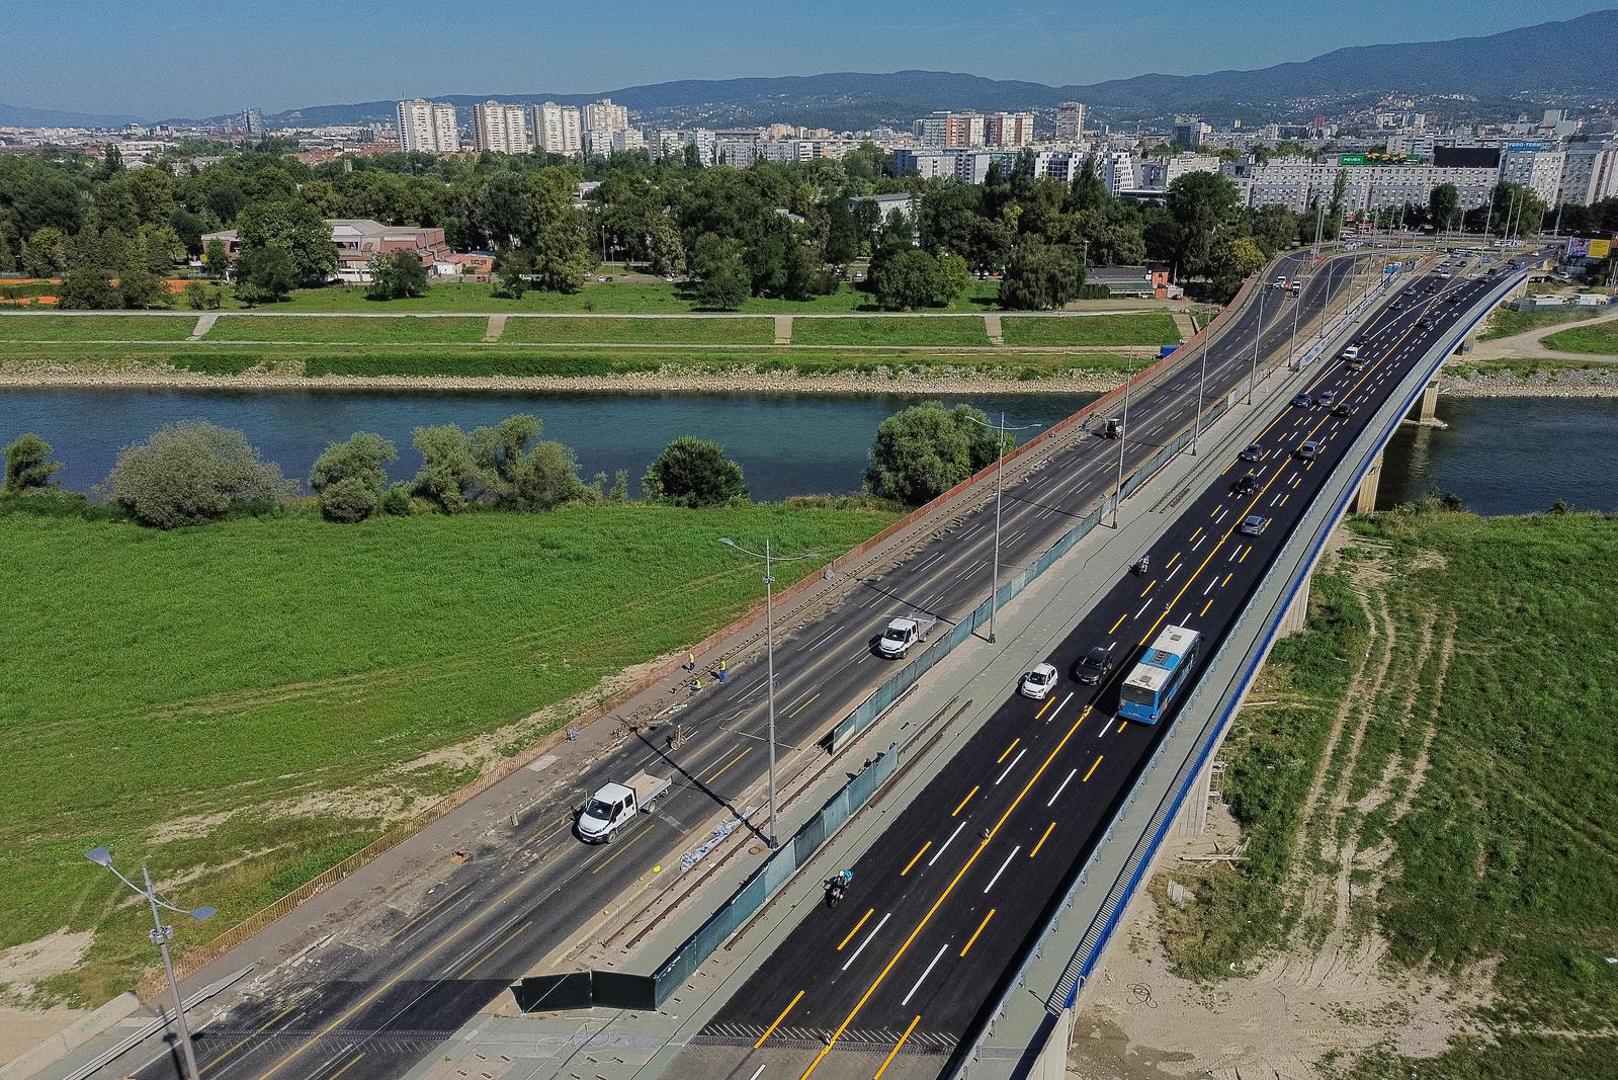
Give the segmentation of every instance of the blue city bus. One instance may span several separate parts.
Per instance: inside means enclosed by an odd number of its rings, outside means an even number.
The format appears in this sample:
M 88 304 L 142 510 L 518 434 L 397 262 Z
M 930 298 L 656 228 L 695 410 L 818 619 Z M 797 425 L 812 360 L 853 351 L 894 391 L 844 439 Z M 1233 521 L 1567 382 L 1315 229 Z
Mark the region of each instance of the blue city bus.
M 1156 723 L 1174 700 L 1188 679 L 1199 653 L 1201 635 L 1194 630 L 1172 625 L 1165 628 L 1141 657 L 1123 684 L 1118 714 L 1120 718 L 1148 724 Z

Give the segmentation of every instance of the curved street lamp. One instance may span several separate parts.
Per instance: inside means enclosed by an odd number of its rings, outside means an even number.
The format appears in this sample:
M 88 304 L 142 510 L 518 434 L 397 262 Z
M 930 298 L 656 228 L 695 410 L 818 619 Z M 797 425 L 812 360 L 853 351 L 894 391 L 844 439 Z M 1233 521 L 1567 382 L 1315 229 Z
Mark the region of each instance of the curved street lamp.
M 1008 427 L 1005 423 L 1005 413 L 1002 411 L 997 425 L 970 415 L 965 417 L 998 433 L 998 447 L 996 477 L 995 526 L 993 548 L 990 619 L 988 641 L 993 644 L 996 640 L 995 625 L 997 613 L 1001 510 L 1003 483 L 1003 464 L 1007 433 L 1042 428 L 1039 423 Z

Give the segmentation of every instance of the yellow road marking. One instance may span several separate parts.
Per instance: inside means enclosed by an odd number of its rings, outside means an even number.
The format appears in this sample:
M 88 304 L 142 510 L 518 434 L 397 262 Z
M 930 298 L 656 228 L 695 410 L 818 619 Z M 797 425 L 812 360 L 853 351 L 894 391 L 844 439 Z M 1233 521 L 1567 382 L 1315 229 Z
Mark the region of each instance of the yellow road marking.
M 464 968 L 462 970 L 462 976 L 470 972 L 491 956 L 510 942 L 529 925 L 530 920 L 526 919 L 513 928 L 511 932 L 493 945 Z
M 896 951 L 850 1012 L 827 1039 L 825 1044 L 799 1079 L 806 1080 L 817 1068 L 911 946 L 972 867 L 1001 828 L 1064 749 L 1078 729 L 1087 710 L 1072 725 L 1010 803 L 997 821 L 974 849 L 948 884 Z
M 1191 536 L 1187 542 L 1194 543 L 1204 530 L 1200 525 Z
M 1252 551 L 1252 545 L 1248 545 L 1237 562 L 1240 563 L 1245 562 L 1245 560 Z
M 1052 820 L 1044 832 L 1039 840 L 1029 854 L 1030 859 L 1034 858 L 1038 853 L 1054 829 L 1056 822 Z
M 874 912 L 874 908 L 869 908 L 866 912 L 838 945 L 836 951 L 841 951 L 858 931 L 859 931 Z
M 1109 634 L 1117 631 L 1118 627 L 1128 618 L 1127 612 L 1120 615 L 1118 619 L 1109 630 Z
M 906 876 L 909 871 L 922 856 L 931 847 L 932 842 L 929 840 L 924 842 L 912 858 L 906 865 L 901 872 L 901 877 Z
M 893 1049 L 885 1059 L 882 1065 L 873 1076 L 873 1080 L 879 1080 L 917 1025 L 920 1018 L 918 1013 L 913 1019 Z
M 952 812 L 951 817 L 957 816 L 970 800 L 979 790 L 979 786 L 975 785 L 960 802 Z
M 1199 617 L 1205 616 L 1212 605 L 1214 598 L 1210 597 L 1199 613 Z
M 1219 587 L 1222 588 L 1228 585 L 1233 575 L 1233 572 L 1228 572 L 1225 576 Z
M 1156 586 L 1157 580 L 1153 578 L 1147 585 L 1140 595 L 1141 598 L 1146 597 L 1152 590 Z
M 617 850 L 595 866 L 591 871 L 592 876 L 613 862 L 632 846 L 651 832 L 650 826 L 639 831 L 626 842 L 618 846 Z
M 222 1063 L 259 1035 L 297 1009 L 299 1005 L 295 1004 L 285 1009 L 207 1063 L 210 1071 Z
M 1056 700 L 1056 696 L 1052 695 L 1047 698 L 1045 702 L 1036 714 L 1036 719 L 1042 718 Z
M 789 717 L 795 716 L 820 696 L 821 692 L 817 691 L 801 703 L 788 714 Z
M 981 933 L 997 910 L 992 907 L 986 914 L 976 929 L 958 955 L 963 958 L 965 957 L 972 946 L 981 934 Z
M 366 1057 L 366 1052 L 361 1052 L 335 1073 L 334 1072 L 328 1080 L 336 1080 L 360 1061 Z
M 1103 756 L 1098 756 L 1084 776 L 1083 782 L 1087 782 L 1094 773 L 1103 759 Z
M 1114 734 L 1122 733 L 1127 726 L 1127 720 L 1123 720 L 1125 721 L 1120 721 L 1119 725 Z
M 751 745 L 743 748 L 740 752 L 727 763 L 715 772 L 704 779 L 703 783 L 710 784 L 715 781 L 750 752 L 754 749 Z
M 1180 558 L 1180 552 L 1174 552 L 1165 565 L 1165 569 L 1172 567 L 1175 562 Z
M 1002 763 L 1004 760 L 1020 742 L 1020 737 L 1016 737 L 1012 741 L 997 759 L 996 764 Z
M 1219 513 L 1223 508 L 1223 504 L 1222 503 L 1215 506 L 1210 512 L 1210 518 L 1217 517 Z
M 788 1005 L 758 1039 L 753 1048 L 758 1049 L 781 1023 L 804 995 L 805 991 L 800 989 Z

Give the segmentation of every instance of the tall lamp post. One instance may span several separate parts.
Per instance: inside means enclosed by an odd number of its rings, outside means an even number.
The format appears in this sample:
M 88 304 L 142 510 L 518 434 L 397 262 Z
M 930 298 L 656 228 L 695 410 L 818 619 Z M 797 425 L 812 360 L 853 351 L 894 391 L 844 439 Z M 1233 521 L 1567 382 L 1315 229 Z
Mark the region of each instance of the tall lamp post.
M 167 944 L 173 936 L 173 927 L 162 922 L 161 912 L 166 911 L 187 915 L 199 922 L 211 918 L 216 912 L 215 907 L 207 906 L 187 910 L 171 904 L 161 898 L 155 890 L 146 863 L 142 864 L 142 885 L 137 885 L 116 868 L 109 850 L 102 845 L 86 853 L 87 859 L 110 870 L 124 885 L 148 902 L 153 920 L 153 928 L 148 937 L 159 949 L 174 1010 L 176 1032 L 188 1080 L 200 1080 L 201 1075 L 196 1063 L 183 1007 Z
M 1115 487 L 1113 511 L 1113 529 L 1119 528 L 1119 510 L 1121 502 L 1121 489 L 1123 477 L 1124 455 L 1124 443 L 1129 429 L 1128 420 L 1128 413 L 1130 390 L 1132 379 L 1132 369 L 1126 367 L 1126 380 L 1124 384 L 1124 393 L 1123 410 L 1119 428 L 1119 450 L 1117 464 L 1117 479 Z
M 1269 287 L 1261 281 L 1259 288 L 1258 320 L 1255 330 L 1252 361 L 1247 397 L 1247 404 L 1251 404 L 1253 399 L 1253 393 L 1256 380 L 1256 371 L 1259 355 L 1264 322 L 1264 299 Z
M 777 846 L 776 833 L 776 774 L 775 693 L 773 659 L 773 565 L 782 562 L 795 562 L 819 557 L 819 553 L 811 551 L 787 558 L 774 557 L 770 538 L 766 537 L 765 549 L 762 554 L 742 547 L 731 538 L 723 537 L 718 542 L 765 563 L 763 582 L 766 586 L 766 642 L 767 664 L 768 738 L 768 815 L 766 833 L 767 846 L 772 850 Z
M 999 553 L 1002 494 L 1003 467 L 1006 433 L 1041 428 L 1040 423 L 1009 427 L 1005 423 L 1005 415 L 1002 410 L 997 426 L 971 416 L 966 418 L 999 433 L 996 478 L 996 506 L 992 564 L 991 595 L 991 608 L 988 641 L 993 644 L 996 640 L 995 628 L 997 609 Z

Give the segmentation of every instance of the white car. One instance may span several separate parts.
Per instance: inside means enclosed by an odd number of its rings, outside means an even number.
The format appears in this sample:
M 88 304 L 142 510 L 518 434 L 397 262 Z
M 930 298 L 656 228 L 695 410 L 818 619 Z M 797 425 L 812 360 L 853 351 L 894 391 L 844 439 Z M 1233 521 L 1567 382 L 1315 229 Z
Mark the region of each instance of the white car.
M 1042 663 L 1029 670 L 1023 677 L 1019 688 L 1022 695 L 1036 700 L 1043 700 L 1057 684 L 1058 678 L 1056 668 L 1048 663 Z

